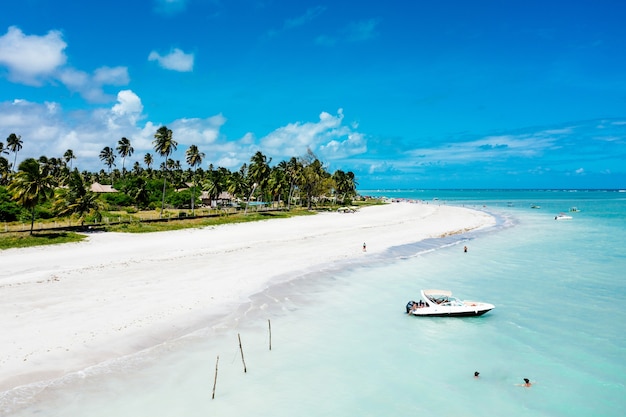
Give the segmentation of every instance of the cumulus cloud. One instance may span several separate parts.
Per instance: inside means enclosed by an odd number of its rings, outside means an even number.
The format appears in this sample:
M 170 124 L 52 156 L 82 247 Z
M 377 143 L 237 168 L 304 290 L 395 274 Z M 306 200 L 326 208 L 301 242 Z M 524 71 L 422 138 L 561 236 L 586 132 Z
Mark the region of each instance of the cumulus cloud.
M 42 81 L 52 76 L 57 69 L 66 63 L 67 58 L 64 52 L 67 45 L 59 31 L 49 31 L 45 36 L 26 35 L 17 27 L 11 25 L 5 35 L 0 37 L 0 64 L 8 68 L 10 80 L 30 85 L 41 85 Z
M 212 144 L 218 139 L 220 128 L 225 124 L 226 118 L 220 114 L 215 116 L 203 119 L 197 118 L 186 118 L 177 120 L 169 126 L 175 133 L 176 137 L 183 138 L 188 143 L 192 143 L 198 146 L 205 144 Z
M 137 161 L 142 163 L 145 153 L 154 153 L 153 145 L 154 135 L 161 124 L 145 120 L 144 107 L 140 97 L 131 90 L 120 90 L 117 95 L 117 102 L 110 107 L 102 106 L 93 109 L 67 112 L 56 102 L 36 103 L 23 100 L 0 102 L 0 131 L 14 132 L 22 136 L 24 144 L 18 156 L 18 161 L 30 157 L 37 158 L 42 155 L 50 157 L 61 157 L 67 149 L 72 149 L 77 157 L 74 166 L 82 170 L 98 171 L 103 167 L 98 155 L 105 146 L 115 147 L 120 137 L 127 137 L 131 142 L 136 152 L 127 162 L 131 164 Z M 240 165 L 252 155 L 248 153 L 242 161 L 236 155 L 243 155 L 242 148 L 248 150 L 249 144 L 244 145 L 220 137 L 220 130 L 226 122 L 226 118 L 219 114 L 211 117 L 192 119 L 179 119 L 167 123 L 179 145 L 179 151 L 171 157 L 184 162 L 184 153 L 192 143 L 196 145 L 204 152 L 213 156 L 211 162 L 215 164 L 220 158 Z
M 164 56 L 155 51 L 151 52 L 148 57 L 148 61 L 157 61 L 159 65 L 163 68 L 170 70 L 182 72 L 190 72 L 193 70 L 194 62 L 194 54 L 188 54 L 177 48 L 175 48 L 168 54 Z
M 130 79 L 126 67 L 117 67 L 113 68 L 107 67 L 102 67 L 97 69 L 91 74 L 72 68 L 64 68 L 58 72 L 57 77 L 70 91 L 77 92 L 88 101 L 94 103 L 111 101 L 113 97 L 106 94 L 102 88 L 106 85 L 125 85 L 129 83 Z
M 134 126 L 138 120 L 138 119 L 142 117 L 143 105 L 140 98 L 131 90 L 121 90 L 117 96 L 117 103 L 112 107 L 110 123 L 115 123 L 115 121 L 121 118 L 128 121 L 130 125 Z
M 92 74 L 66 65 L 67 58 L 64 52 L 67 45 L 63 40 L 60 31 L 50 31 L 45 36 L 26 35 L 18 27 L 10 27 L 7 33 L 0 38 L 0 66 L 8 67 L 9 81 L 35 86 L 40 86 L 47 82 L 59 82 L 71 91 L 77 93 L 90 102 L 94 103 L 111 101 L 115 98 L 104 93 L 103 87 L 110 85 L 117 86 L 129 84 L 130 78 L 126 67 L 112 67 L 104 66 L 95 70 Z
M 261 146 L 269 154 L 282 157 L 304 155 L 309 148 L 321 157 L 341 158 L 360 153 L 366 152 L 366 142 L 363 135 L 355 130 L 355 125 L 349 126 L 343 125 L 344 113 L 340 108 L 335 116 L 325 112 L 320 113 L 318 122 L 291 123 L 272 132 L 260 141 Z

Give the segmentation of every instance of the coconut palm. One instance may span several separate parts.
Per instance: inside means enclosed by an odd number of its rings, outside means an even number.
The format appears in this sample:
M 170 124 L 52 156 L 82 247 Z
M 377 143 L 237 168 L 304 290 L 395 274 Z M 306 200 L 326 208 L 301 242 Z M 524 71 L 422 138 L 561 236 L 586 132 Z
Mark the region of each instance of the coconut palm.
M 176 150 L 178 143 L 172 138 L 172 131 L 165 126 L 161 126 L 154 135 L 155 139 L 153 143 L 155 151 L 164 158 L 165 164 L 165 171 L 163 177 L 163 184 L 162 201 L 160 215 L 162 217 L 165 199 L 167 164 L 167 160 L 171 153 Z
M 7 159 L 1 156 L 0 157 L 0 185 L 4 185 L 8 184 L 10 175 L 10 164 Z
M 72 170 L 72 160 L 76 159 L 76 157 L 73 151 L 74 150 L 69 149 L 64 153 L 63 158 L 66 164 L 70 163 L 70 170 Z
M 150 168 L 154 161 L 152 156 L 150 153 L 146 153 L 144 157 L 144 163 L 145 163 L 147 168 L 150 169 Z
M 266 157 L 262 152 L 258 151 L 250 158 L 250 164 L 248 168 L 248 175 L 251 182 L 257 184 L 257 186 L 260 190 L 262 196 L 267 187 L 267 184 L 269 180 L 271 170 L 268 164 L 271 162 L 271 157 L 269 162 Z
M 286 174 L 286 177 L 289 183 L 289 191 L 287 205 L 287 209 L 290 210 L 293 196 L 302 176 L 303 166 L 301 162 L 297 158 L 293 157 L 288 161 L 278 165 L 282 166 Z
M 85 183 L 84 179 L 78 171 L 74 170 L 70 174 L 67 188 L 61 189 L 55 202 L 54 207 L 59 216 L 65 216 L 72 215 L 77 216 L 82 226 L 86 216 L 93 213 L 97 219 L 101 217 L 100 211 L 102 210 L 103 204 L 100 200 L 99 195 L 89 190 Z
M 100 160 L 104 162 L 104 164 L 108 167 L 109 171 L 109 175 L 110 177 L 112 165 L 113 166 L 115 166 L 115 160 L 116 156 L 112 148 L 107 146 L 108 147 L 103 148 L 99 155 Z M 111 177 L 111 184 L 113 183 Z
M 116 149 L 118 153 L 123 159 L 122 174 L 124 174 L 125 170 L 125 159 L 133 154 L 134 150 L 134 149 L 131 145 L 130 141 L 126 138 L 122 137 L 118 143 L 118 145 Z
M 186 152 L 186 160 L 187 164 L 196 169 L 193 173 L 195 174 L 197 170 L 197 166 L 201 165 L 202 161 L 205 155 L 202 151 L 201 153 L 196 145 L 191 145 Z M 194 178 L 192 190 L 192 196 L 191 203 L 192 215 L 195 215 L 195 210 L 194 208 L 195 200 L 196 176 L 194 174 L 193 179 Z
M 10 151 L 14 153 L 14 161 L 13 165 L 15 168 L 17 154 L 22 148 L 23 141 L 21 140 L 21 136 L 14 134 L 16 133 L 11 133 L 7 138 L 7 147 Z
M 53 177 L 43 168 L 38 161 L 32 158 L 28 158 L 20 163 L 18 170 L 8 188 L 15 201 L 31 212 L 31 223 L 30 234 L 33 234 L 35 215 L 35 209 L 37 205 L 46 201 L 54 196 L 54 187 L 55 185 Z
M 279 166 L 272 168 L 270 174 L 267 186 L 269 192 L 272 197 L 271 202 L 275 201 L 279 204 L 281 197 L 289 188 L 285 171 Z

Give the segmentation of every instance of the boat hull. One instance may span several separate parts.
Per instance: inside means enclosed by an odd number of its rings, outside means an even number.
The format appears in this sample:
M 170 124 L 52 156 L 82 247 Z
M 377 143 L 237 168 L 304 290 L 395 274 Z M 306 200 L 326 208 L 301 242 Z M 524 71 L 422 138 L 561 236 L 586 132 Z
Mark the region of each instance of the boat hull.
M 412 312 L 410 314 L 415 316 L 422 317 L 472 317 L 479 316 L 483 315 L 491 310 L 491 309 L 476 310 L 468 311 L 451 311 L 447 312 L 441 311 L 424 312 L 420 311 Z

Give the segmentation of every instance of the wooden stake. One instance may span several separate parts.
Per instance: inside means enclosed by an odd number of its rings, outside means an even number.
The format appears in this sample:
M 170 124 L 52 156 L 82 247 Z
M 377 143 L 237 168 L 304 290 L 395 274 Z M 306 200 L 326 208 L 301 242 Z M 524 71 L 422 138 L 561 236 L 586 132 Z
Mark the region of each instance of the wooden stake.
M 271 327 L 271 323 L 270 319 L 268 319 L 269 335 L 269 348 L 270 352 L 272 348 L 272 340 Z
M 217 357 L 215 370 L 214 383 L 212 393 L 212 399 L 216 398 L 215 397 L 216 384 L 217 378 L 218 370 L 219 354 Z
M 244 368 L 244 373 L 248 372 L 247 371 L 247 370 L 244 357 L 241 340 L 240 335 L 238 332 L 239 345 L 242 359 L 242 361 Z

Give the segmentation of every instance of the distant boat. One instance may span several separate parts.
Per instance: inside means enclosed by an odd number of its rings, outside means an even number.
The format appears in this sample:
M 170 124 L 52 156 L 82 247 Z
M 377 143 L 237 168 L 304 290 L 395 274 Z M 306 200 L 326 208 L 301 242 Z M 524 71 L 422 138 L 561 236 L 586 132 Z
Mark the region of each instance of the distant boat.
M 541 207 L 539 205 L 533 204 L 530 206 L 532 209 L 540 209 Z
M 515 205 L 511 202 L 507 202 L 507 206 L 509 207 L 513 207 Z
M 576 207 L 572 207 L 568 210 L 571 212 L 580 212 L 580 210 Z
M 559 213 L 556 217 L 555 215 L 555 220 L 569 220 L 573 219 L 573 217 L 564 213 Z

